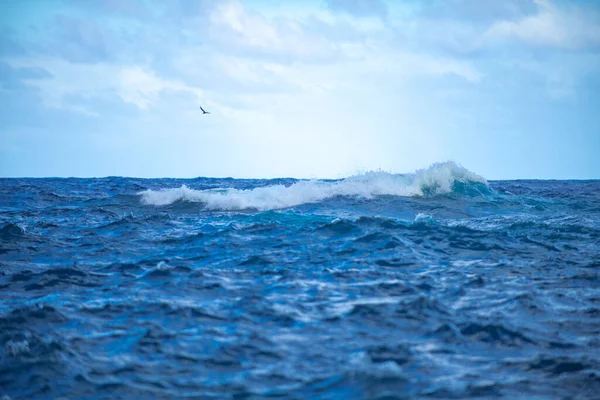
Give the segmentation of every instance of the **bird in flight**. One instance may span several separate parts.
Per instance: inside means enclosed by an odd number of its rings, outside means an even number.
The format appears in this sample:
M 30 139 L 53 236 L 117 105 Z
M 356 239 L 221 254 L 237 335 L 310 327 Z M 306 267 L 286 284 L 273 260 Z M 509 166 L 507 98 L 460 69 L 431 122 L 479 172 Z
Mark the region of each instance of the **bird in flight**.
M 206 111 L 200 106 L 201 111 L 202 109 L 203 115 L 205 114 L 209 114 L 211 113 Z

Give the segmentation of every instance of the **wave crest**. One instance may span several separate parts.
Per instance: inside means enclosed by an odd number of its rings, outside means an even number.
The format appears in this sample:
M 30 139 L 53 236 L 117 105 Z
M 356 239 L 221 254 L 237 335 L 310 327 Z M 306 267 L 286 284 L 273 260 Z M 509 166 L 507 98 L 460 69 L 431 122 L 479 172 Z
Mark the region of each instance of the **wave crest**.
M 157 206 L 168 205 L 179 201 L 200 202 L 209 210 L 240 210 L 249 209 L 266 210 L 286 208 L 308 203 L 313 203 L 337 196 L 359 197 L 367 199 L 382 195 L 401 196 L 432 196 L 455 192 L 466 193 L 465 187 L 472 184 L 488 188 L 487 181 L 482 177 L 453 162 L 436 163 L 430 167 L 411 174 L 392 174 L 384 172 L 369 172 L 334 181 L 311 180 L 299 181 L 289 186 L 275 185 L 244 190 L 234 188 L 203 190 L 195 190 L 183 185 L 178 188 L 155 190 L 147 190 L 139 192 L 142 203 Z

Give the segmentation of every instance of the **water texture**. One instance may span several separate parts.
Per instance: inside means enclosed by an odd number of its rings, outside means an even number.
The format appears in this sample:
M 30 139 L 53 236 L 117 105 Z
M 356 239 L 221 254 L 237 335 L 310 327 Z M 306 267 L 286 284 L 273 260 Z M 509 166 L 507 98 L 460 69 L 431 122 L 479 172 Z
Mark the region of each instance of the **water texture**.
M 457 398 L 592 399 L 600 394 L 600 181 L 489 181 L 450 162 L 408 175 L 370 173 L 335 181 L 199 179 L 0 179 L 0 397 L 7 399 L 156 399 L 256 399 L 271 398 L 350 399 Z

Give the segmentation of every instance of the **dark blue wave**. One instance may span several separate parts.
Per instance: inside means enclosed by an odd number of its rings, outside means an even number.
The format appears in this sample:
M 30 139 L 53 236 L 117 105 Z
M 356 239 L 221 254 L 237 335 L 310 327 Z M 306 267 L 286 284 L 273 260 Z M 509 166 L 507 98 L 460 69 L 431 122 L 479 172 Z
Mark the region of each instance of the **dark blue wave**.
M 0 395 L 15 399 L 247 398 L 338 399 L 449 398 L 596 398 L 600 390 L 600 278 L 600 181 L 482 181 L 455 178 L 448 191 L 444 181 L 430 179 L 404 193 L 400 184 L 379 192 L 380 186 L 338 187 L 339 180 L 313 184 L 306 193 L 298 180 L 170 179 L 98 178 L 94 179 L 0 179 Z M 205 193 L 247 196 L 235 207 L 211 207 Z M 161 193 L 163 189 L 174 189 L 174 201 L 160 205 L 143 203 L 141 192 Z M 309 195 L 324 185 L 326 194 Z M 287 201 L 272 196 L 279 192 Z

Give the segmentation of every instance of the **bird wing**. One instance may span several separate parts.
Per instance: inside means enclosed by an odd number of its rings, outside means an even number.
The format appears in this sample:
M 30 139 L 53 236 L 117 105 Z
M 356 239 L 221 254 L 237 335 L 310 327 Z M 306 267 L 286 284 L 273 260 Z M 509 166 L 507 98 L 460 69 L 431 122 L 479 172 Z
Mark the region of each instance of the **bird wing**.
M 200 105 L 200 109 L 205 113 L 206 112 Z

